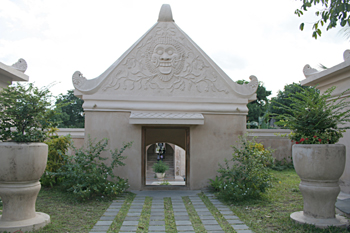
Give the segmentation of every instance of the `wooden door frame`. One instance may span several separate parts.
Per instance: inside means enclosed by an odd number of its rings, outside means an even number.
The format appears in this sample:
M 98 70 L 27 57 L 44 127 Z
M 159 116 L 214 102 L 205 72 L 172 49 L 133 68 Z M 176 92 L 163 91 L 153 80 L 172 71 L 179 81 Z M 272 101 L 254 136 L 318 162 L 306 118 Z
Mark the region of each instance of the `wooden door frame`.
M 141 189 L 144 190 L 186 190 L 190 189 L 190 134 L 190 127 L 173 126 L 142 126 L 142 133 L 141 138 L 142 136 L 141 149 Z M 186 148 L 182 148 L 185 150 L 186 155 L 185 159 L 186 163 L 185 172 L 186 176 L 185 185 L 167 185 L 163 186 L 159 185 L 146 185 L 146 160 L 147 154 L 145 142 L 146 140 L 146 133 L 147 129 L 184 129 L 185 131 L 185 142 Z

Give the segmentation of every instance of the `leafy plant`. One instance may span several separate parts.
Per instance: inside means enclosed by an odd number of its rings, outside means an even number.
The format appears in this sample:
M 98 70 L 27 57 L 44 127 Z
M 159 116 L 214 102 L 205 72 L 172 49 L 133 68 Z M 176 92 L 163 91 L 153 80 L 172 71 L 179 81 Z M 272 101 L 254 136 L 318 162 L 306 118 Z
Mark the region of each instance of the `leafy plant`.
M 4 141 L 25 142 L 43 142 L 47 137 L 47 129 L 53 126 L 53 123 L 49 119 L 54 115 L 54 111 L 50 109 L 51 104 L 50 100 L 51 96 L 50 91 L 46 88 L 40 89 L 36 87 L 31 83 L 24 85 L 17 83 L 16 85 L 5 88 L 0 92 L 0 140 Z
M 152 168 L 155 173 L 165 173 L 169 168 L 169 166 L 162 161 L 161 160 L 159 161 L 158 162 L 153 164 Z
M 215 180 L 210 179 L 211 187 L 218 192 L 217 195 L 227 200 L 240 201 L 245 199 L 258 198 L 271 186 L 271 178 L 269 166 L 273 165 L 273 159 L 271 150 L 263 148 L 262 144 L 255 142 L 254 137 L 252 140 L 248 140 L 246 135 L 239 137 L 239 146 L 233 146 L 234 152 L 231 160 L 225 159 L 225 164 L 223 165 L 219 164 L 218 176 L 215 177 Z
M 292 130 L 292 133 L 288 135 L 290 139 L 298 144 L 333 144 L 339 141 L 346 129 L 350 128 L 349 126 L 345 126 L 343 125 L 350 121 L 350 103 L 348 99 L 350 97 L 343 97 L 343 93 L 337 97 L 332 97 L 332 93 L 335 89 L 335 87 L 331 87 L 321 95 L 316 88 L 307 88 L 290 95 L 288 99 L 292 102 L 290 105 L 279 104 L 276 108 L 285 110 L 286 113 L 276 116 L 276 119 L 281 121 L 276 123 Z
M 44 186 L 49 186 L 53 187 L 54 184 L 59 184 L 62 179 L 62 177 L 56 176 L 54 173 L 58 171 L 64 163 L 64 156 L 68 150 L 68 149 L 72 142 L 71 139 L 70 135 L 64 136 L 58 136 L 56 132 L 58 128 L 52 128 L 48 131 L 49 139 L 44 142 L 48 145 L 48 157 L 46 169 L 40 180 L 41 184 Z
M 114 175 L 113 169 L 119 166 L 123 166 L 126 165 L 122 162 L 126 157 L 121 155 L 125 149 L 131 147 L 132 142 L 126 144 L 120 149 L 110 150 L 111 158 L 112 160 L 110 166 L 102 162 L 108 159 L 101 156 L 101 153 L 107 149 L 105 149 L 108 144 L 108 140 L 104 139 L 97 142 L 97 143 L 89 137 L 88 140 L 87 148 L 76 149 L 73 145 L 75 153 L 73 156 L 68 155 L 64 155 L 64 163 L 55 175 L 65 177 L 61 184 L 68 192 L 72 192 L 77 198 L 82 200 L 89 199 L 97 195 L 107 196 L 111 197 L 116 196 L 126 191 L 129 186 L 128 181 L 119 177 Z
M 161 183 L 158 185 L 170 185 L 170 183 L 166 180 Z

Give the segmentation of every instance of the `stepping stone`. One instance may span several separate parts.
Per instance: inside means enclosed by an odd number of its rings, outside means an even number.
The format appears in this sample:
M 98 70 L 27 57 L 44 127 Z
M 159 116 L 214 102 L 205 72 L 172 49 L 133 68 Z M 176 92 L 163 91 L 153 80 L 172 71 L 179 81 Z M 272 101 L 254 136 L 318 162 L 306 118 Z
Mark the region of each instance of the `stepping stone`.
M 178 220 L 180 221 L 175 221 L 177 227 L 178 226 L 188 226 L 192 225 L 191 222 L 192 221 L 184 221 Z
M 187 215 L 188 216 L 182 215 L 184 216 L 175 216 L 175 220 L 177 221 L 178 219 L 178 221 L 185 220 L 189 220 L 189 216 Z
M 108 230 L 110 226 L 94 226 L 91 231 L 107 231 Z
M 174 216 L 184 216 L 188 215 L 187 211 L 185 212 L 186 211 L 182 211 L 176 212 L 174 210 Z
M 250 228 L 248 226 L 241 224 L 243 225 L 231 225 L 234 229 L 235 230 L 247 230 Z
M 130 212 L 126 215 L 129 217 L 136 217 L 141 216 L 141 213 L 130 213 Z
M 236 230 L 237 233 L 253 233 L 253 231 L 249 230 Z
M 114 217 L 119 213 L 117 212 L 106 212 L 102 215 L 105 216 L 114 216 Z
M 139 221 L 140 217 L 132 217 L 126 216 L 124 220 L 125 221 Z
M 147 230 L 152 231 L 165 231 L 165 226 L 149 226 L 149 229 Z
M 243 222 L 238 219 L 236 220 L 227 220 L 228 223 L 232 225 L 233 224 L 244 224 L 244 222 Z
M 239 219 L 238 216 L 232 215 L 226 215 L 223 217 L 227 220 L 232 219 L 232 220 Z
M 137 228 L 137 226 L 121 226 L 120 231 L 127 231 L 125 232 L 129 231 L 130 232 L 131 231 L 136 232 Z
M 155 226 L 160 225 L 161 226 L 165 225 L 165 221 L 150 221 L 149 224 L 151 226 Z
M 212 215 L 210 211 L 197 211 L 197 214 L 200 216 L 207 215 L 211 216 Z
M 176 226 L 177 230 L 180 231 L 194 231 L 193 227 L 191 226 Z
M 150 219 L 151 221 L 156 220 L 164 220 L 164 214 L 163 216 L 159 215 L 157 216 L 150 216 Z
M 220 213 L 223 215 L 232 215 L 233 212 L 231 211 L 221 211 Z
M 125 226 L 137 226 L 139 222 L 137 221 L 124 221 L 122 225 Z
M 198 212 L 203 212 L 210 211 L 206 208 L 196 208 L 194 209 Z
M 220 225 L 204 225 L 204 228 L 209 231 L 212 231 L 217 230 L 222 231 L 222 229 Z
M 100 219 L 100 221 L 113 221 L 115 218 L 115 216 L 102 216 Z
M 113 221 L 99 221 L 94 225 L 97 226 L 110 226 L 111 225 Z
M 203 225 L 219 225 L 217 221 L 215 220 L 202 220 Z
M 203 223 L 203 220 L 215 220 L 215 217 L 211 215 L 201 215 L 203 216 L 199 216 L 199 217 L 202 221 Z

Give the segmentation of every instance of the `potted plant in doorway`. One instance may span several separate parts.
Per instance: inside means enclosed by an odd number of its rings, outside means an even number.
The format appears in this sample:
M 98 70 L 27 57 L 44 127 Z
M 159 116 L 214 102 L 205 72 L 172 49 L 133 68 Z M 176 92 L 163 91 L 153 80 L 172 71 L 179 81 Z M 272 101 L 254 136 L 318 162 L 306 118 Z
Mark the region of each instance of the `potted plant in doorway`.
M 158 179 L 163 179 L 165 177 L 165 173 L 169 168 L 170 167 L 161 160 L 159 161 L 158 162 L 153 164 L 152 168 L 154 172 L 155 172 Z
M 45 170 L 47 161 L 48 151 L 48 146 L 43 142 L 47 136 L 47 129 L 52 126 L 50 119 L 54 113 L 49 107 L 51 105 L 50 98 L 51 96 L 47 88 L 40 89 L 30 84 L 26 85 L 17 84 L 0 90 L 0 193 L 3 203 L 3 210 L 0 219 L 0 232 L 5 231 L 13 232 L 18 230 L 25 231 L 31 231 L 42 227 L 50 222 L 50 216 L 44 213 L 35 212 L 35 205 L 36 199 L 41 187 L 39 180 Z
M 345 146 L 341 144 L 336 144 L 342 136 L 343 132 L 350 127 L 345 125 L 350 121 L 350 103 L 348 97 L 344 97 L 345 92 L 337 97 L 331 96 L 336 87 L 330 88 L 322 94 L 314 87 L 304 89 L 300 88 L 300 92 L 292 94 L 288 97 L 293 103 L 289 106 L 279 104 L 279 109 L 285 110 L 285 114 L 277 116 L 278 124 L 293 130 L 288 136 L 295 144 L 292 148 L 293 163 L 297 174 L 302 179 L 299 187 L 303 196 L 304 204 L 303 211 L 296 212 L 291 214 L 291 218 L 299 223 L 304 223 L 316 225 L 317 227 L 338 226 L 343 226 L 347 225 L 346 219 L 339 216 L 335 216 L 335 203 L 340 190 L 338 182 L 344 170 L 346 157 L 345 150 Z

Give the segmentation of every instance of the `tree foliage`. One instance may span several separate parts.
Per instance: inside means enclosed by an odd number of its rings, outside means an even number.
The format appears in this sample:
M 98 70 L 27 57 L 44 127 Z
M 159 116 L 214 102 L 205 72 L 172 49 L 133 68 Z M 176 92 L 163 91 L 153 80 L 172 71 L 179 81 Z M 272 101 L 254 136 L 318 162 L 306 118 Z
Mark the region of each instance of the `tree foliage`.
M 0 93 L 0 140 L 4 141 L 25 142 L 43 142 L 47 137 L 47 129 L 55 126 L 51 120 L 55 112 L 51 108 L 51 94 L 47 87 L 41 88 L 36 87 L 31 83 L 23 85 L 24 84 L 17 83 L 17 84 L 3 89 Z
M 300 9 L 295 10 L 295 12 L 299 17 L 305 13 L 308 9 L 314 6 L 321 4 L 322 8 L 314 13 L 320 18 L 313 24 L 312 30 L 313 29 L 312 35 L 316 40 L 322 33 L 320 26 L 327 25 L 326 30 L 334 28 L 339 24 L 343 27 L 346 25 L 350 26 L 350 20 L 349 15 L 350 7 L 349 0 L 302 0 L 303 3 Z M 304 30 L 304 23 L 300 23 L 300 30 Z
M 259 117 L 263 117 L 266 112 L 268 108 L 269 101 L 267 97 L 271 95 L 271 91 L 267 91 L 262 82 L 259 82 L 258 88 L 256 93 L 257 95 L 257 100 L 250 102 L 247 106 L 249 110 L 248 115 L 248 119 L 246 119 L 250 122 L 259 122 Z M 244 80 L 240 80 L 236 82 L 239 84 L 249 83 L 249 82 Z
M 282 105 L 287 106 L 291 106 L 292 102 L 293 101 L 289 98 L 290 96 L 302 91 L 304 89 L 310 89 L 310 88 L 314 89 L 313 87 L 303 86 L 297 83 L 291 83 L 293 84 L 288 84 L 284 86 L 284 90 L 283 91 L 279 90 L 277 97 L 273 97 L 269 106 L 269 111 L 271 115 L 274 119 L 275 116 L 286 114 L 285 110 L 279 107 L 280 106 Z
M 84 128 L 85 118 L 84 111 L 82 106 L 83 104 L 83 100 L 75 96 L 73 90 L 69 90 L 65 95 L 62 94 L 57 97 L 55 105 L 56 105 L 57 119 L 55 119 L 59 122 L 58 127 L 61 128 Z

